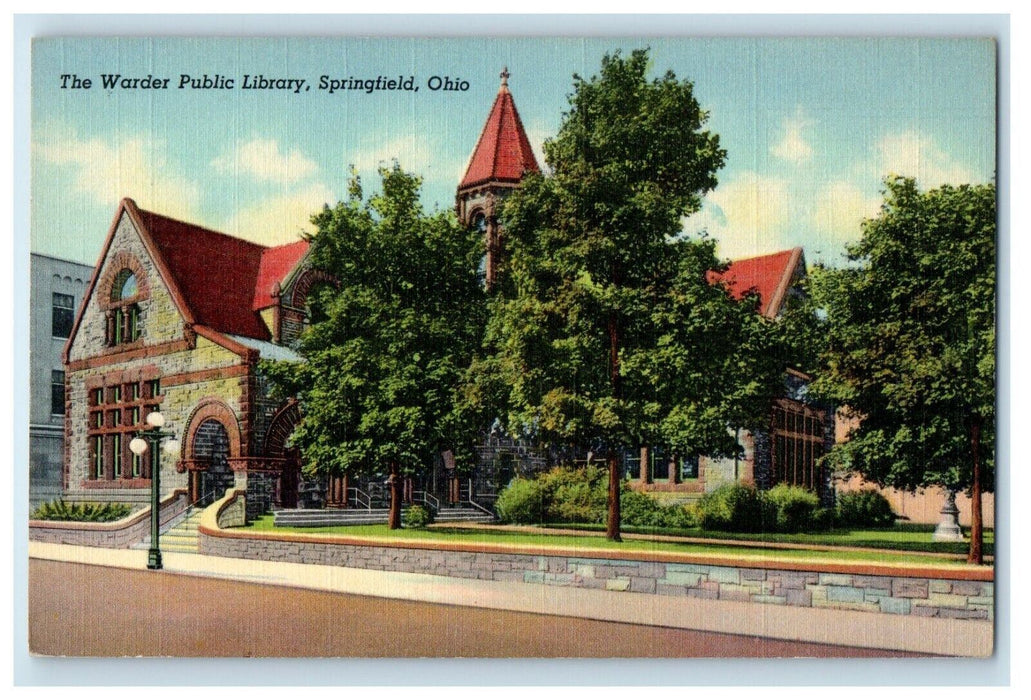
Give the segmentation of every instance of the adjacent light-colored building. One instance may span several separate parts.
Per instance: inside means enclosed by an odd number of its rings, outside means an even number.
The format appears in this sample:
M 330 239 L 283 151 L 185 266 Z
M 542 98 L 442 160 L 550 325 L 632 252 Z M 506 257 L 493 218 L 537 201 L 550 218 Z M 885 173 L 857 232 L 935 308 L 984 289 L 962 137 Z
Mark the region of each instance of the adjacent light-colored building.
M 64 450 L 64 417 L 66 412 L 65 375 L 62 353 L 73 326 L 76 313 L 94 269 L 86 264 L 39 254 L 32 254 L 30 260 L 30 391 L 29 414 L 30 427 L 29 442 L 29 507 L 61 497 Z

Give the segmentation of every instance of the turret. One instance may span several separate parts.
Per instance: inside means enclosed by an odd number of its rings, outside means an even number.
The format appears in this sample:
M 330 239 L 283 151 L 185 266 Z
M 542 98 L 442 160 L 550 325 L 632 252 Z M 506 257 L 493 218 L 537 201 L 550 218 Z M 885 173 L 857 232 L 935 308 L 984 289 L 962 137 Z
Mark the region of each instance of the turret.
M 461 222 L 468 226 L 476 226 L 484 235 L 487 249 L 485 279 L 488 289 L 496 283 L 503 250 L 503 233 L 497 219 L 497 204 L 518 186 L 527 172 L 541 172 L 508 87 L 509 74 L 506 66 L 500 75 L 501 81 L 499 90 L 457 192 L 456 199 L 456 211 Z

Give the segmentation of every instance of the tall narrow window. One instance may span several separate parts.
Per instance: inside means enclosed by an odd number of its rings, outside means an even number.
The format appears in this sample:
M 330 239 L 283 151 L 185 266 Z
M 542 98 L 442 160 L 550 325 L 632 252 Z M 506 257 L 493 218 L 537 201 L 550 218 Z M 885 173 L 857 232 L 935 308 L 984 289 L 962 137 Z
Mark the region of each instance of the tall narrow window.
M 74 321 L 74 296 L 55 292 L 52 295 L 52 336 L 56 338 L 67 338 L 70 336 Z
M 116 276 L 110 292 L 110 306 L 108 311 L 107 342 L 109 346 L 114 346 L 135 341 L 141 337 L 140 309 L 137 303 L 139 292 L 139 288 L 136 276 L 132 271 L 126 268 Z
M 788 399 L 781 399 L 776 402 L 774 408 L 772 440 L 773 444 L 772 463 L 773 482 L 801 486 L 818 492 L 823 486 L 823 472 L 819 461 L 824 451 L 824 426 L 821 414 L 807 405 Z
M 96 479 L 104 479 L 104 473 L 103 437 L 98 435 L 93 437 L 91 441 L 92 475 Z
M 58 370 L 52 370 L 51 395 L 51 415 L 63 415 L 65 412 L 65 372 Z
M 116 433 L 111 436 L 112 444 L 112 457 L 114 478 L 119 480 L 122 476 L 122 437 L 120 433 Z

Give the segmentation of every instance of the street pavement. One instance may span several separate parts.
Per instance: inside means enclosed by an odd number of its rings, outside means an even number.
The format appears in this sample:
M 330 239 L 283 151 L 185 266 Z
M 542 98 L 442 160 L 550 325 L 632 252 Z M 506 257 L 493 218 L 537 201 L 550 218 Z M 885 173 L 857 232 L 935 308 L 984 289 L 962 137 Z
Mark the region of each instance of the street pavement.
M 871 650 L 537 614 L 444 605 L 227 580 L 175 573 L 30 559 L 29 570 L 29 644 L 33 654 L 69 656 L 278 657 L 615 658 L 648 657 L 869 657 L 910 655 Z
M 539 614 L 685 630 L 877 650 L 909 651 L 921 654 L 975 656 L 992 647 L 992 626 L 959 620 L 892 615 L 834 609 L 781 606 L 520 583 L 444 577 L 425 574 L 382 571 L 329 566 L 246 560 L 181 553 L 164 553 L 164 573 L 249 582 L 334 593 L 342 593 L 444 605 Z M 145 572 L 147 551 L 107 549 L 29 542 L 29 558 L 87 564 Z

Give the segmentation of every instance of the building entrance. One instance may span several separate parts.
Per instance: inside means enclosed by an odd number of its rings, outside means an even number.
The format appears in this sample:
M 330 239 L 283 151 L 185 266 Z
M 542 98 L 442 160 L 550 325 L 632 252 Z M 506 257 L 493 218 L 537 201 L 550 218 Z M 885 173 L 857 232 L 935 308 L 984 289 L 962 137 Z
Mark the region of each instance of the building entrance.
M 205 469 L 191 473 L 191 497 L 198 505 L 205 506 L 223 497 L 226 490 L 234 486 L 235 478 L 228 461 L 229 453 L 229 437 L 223 425 L 215 419 L 207 419 L 199 426 L 194 436 L 193 453 L 195 459 L 206 464 Z

